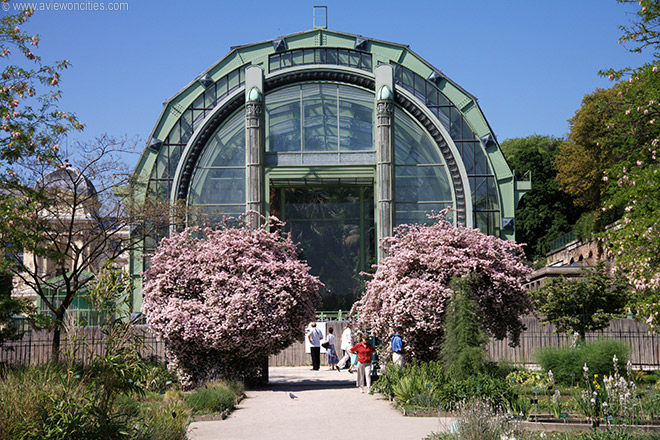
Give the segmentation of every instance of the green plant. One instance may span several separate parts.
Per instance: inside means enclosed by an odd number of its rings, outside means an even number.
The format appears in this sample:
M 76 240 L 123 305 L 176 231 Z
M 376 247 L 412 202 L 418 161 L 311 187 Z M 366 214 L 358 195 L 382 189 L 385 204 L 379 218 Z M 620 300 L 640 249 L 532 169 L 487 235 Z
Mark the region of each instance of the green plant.
M 582 344 L 577 347 L 545 347 L 539 350 L 536 354 L 537 361 L 545 371 L 552 370 L 557 383 L 565 385 L 575 384 L 582 377 L 582 368 L 586 362 L 592 374 L 597 374 L 601 377 L 613 374 L 612 360 L 615 355 L 618 360 L 619 369 L 624 369 L 631 349 L 622 341 L 610 340 L 601 340 Z
M 442 364 L 453 378 L 465 378 L 486 371 L 486 353 L 484 348 L 488 341 L 479 312 L 479 306 L 475 298 L 474 292 L 479 281 L 479 276 L 475 272 L 461 279 L 454 279 L 451 284 L 453 295 L 447 311 L 445 333 L 441 353 Z
M 471 400 L 466 400 L 458 404 L 456 417 L 457 419 L 458 429 L 454 438 L 458 440 L 501 440 L 506 438 L 515 437 L 515 424 L 510 416 L 498 408 L 486 399 L 473 399 Z
M 443 409 L 452 410 L 456 409 L 460 402 L 473 399 L 487 399 L 493 407 L 503 408 L 507 408 L 511 406 L 511 402 L 515 400 L 516 396 L 512 388 L 503 380 L 481 374 L 476 376 L 472 376 L 464 380 L 450 380 L 445 384 L 438 388 L 437 395 L 439 401 L 443 402 Z
M 184 399 L 186 403 L 194 413 L 218 413 L 228 409 L 234 409 L 238 395 L 236 394 L 237 386 L 224 382 L 216 382 L 209 385 L 205 388 L 198 389 L 186 395 Z
M 143 409 L 140 422 L 136 429 L 139 433 L 134 440 L 183 440 L 187 439 L 186 432 L 191 419 L 191 410 L 182 402 L 170 402 L 163 405 L 148 406 Z

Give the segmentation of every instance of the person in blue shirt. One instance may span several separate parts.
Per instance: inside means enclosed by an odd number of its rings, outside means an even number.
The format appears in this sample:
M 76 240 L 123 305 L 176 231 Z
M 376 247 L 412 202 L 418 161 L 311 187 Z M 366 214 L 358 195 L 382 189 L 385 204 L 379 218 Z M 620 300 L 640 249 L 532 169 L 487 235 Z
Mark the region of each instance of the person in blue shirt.
M 391 339 L 390 343 L 392 351 L 393 352 L 392 357 L 393 363 L 397 365 L 401 368 L 403 368 L 403 364 L 404 358 L 403 354 L 404 352 L 404 347 L 403 340 L 401 334 L 403 331 L 402 327 L 397 327 L 395 335 Z

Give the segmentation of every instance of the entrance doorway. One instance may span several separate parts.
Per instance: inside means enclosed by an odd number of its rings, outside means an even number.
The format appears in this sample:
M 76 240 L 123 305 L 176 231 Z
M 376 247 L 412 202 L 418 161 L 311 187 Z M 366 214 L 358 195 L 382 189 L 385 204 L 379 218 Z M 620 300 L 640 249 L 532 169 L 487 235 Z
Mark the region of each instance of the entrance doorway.
M 318 276 L 326 286 L 326 290 L 321 293 L 323 299 L 322 310 L 349 310 L 352 305 L 361 295 L 363 286 L 361 273 L 370 270 L 375 261 L 374 191 L 373 184 L 333 185 L 316 184 L 303 186 L 292 186 L 290 181 L 282 184 L 271 181 L 270 194 L 270 213 L 286 222 L 285 228 L 295 243 L 299 243 L 300 256 L 308 262 L 312 274 Z

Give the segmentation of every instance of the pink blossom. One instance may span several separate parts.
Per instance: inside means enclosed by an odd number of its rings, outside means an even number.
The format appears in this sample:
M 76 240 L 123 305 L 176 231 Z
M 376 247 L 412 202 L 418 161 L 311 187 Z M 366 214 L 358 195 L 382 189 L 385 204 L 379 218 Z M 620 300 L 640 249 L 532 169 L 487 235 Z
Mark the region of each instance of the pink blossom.
M 608 76 L 609 80 L 614 80 L 614 75 L 611 74 Z
M 652 69 L 653 72 L 656 73 L 658 72 L 658 67 L 656 66 L 655 65 Z
M 649 124 L 654 124 L 655 120 L 653 119 L 652 118 L 649 122 Z
M 636 162 L 637 166 L 640 166 L 644 163 L 640 160 L 637 160 Z
M 353 308 L 352 313 L 359 312 L 359 323 L 371 327 L 374 334 L 386 337 L 397 325 L 408 329 L 406 343 L 411 354 L 420 359 L 434 358 L 440 348 L 445 306 L 452 293 L 451 279 L 473 273 L 480 274 L 479 285 L 475 287 L 484 325 L 495 338 L 502 338 L 507 335 L 516 341 L 521 331 L 520 318 L 530 306 L 529 298 L 525 295 L 523 285 L 531 270 L 522 260 L 522 248 L 517 244 L 482 234 L 479 230 L 456 226 L 443 218 L 442 214 L 430 217 L 436 222 L 430 225 L 404 225 L 397 228 L 395 236 L 384 239 L 381 244 L 385 257 L 379 261 L 376 272 L 367 284 L 366 292 Z
M 603 179 L 604 182 L 607 182 L 609 180 L 608 177 L 609 176 L 604 176 Z
M 649 103 L 649 105 L 654 105 L 654 100 L 650 100 Z
M 316 308 L 320 302 L 319 290 L 323 285 L 317 278 L 309 274 L 309 266 L 299 259 L 296 246 L 288 236 L 283 237 L 275 230 L 283 225 L 273 217 L 270 222 L 274 230 L 270 232 L 267 225 L 252 229 L 244 225 L 230 226 L 230 218 L 219 229 L 201 228 L 190 228 L 163 240 L 154 254 L 151 266 L 145 274 L 143 310 L 152 329 L 168 342 L 167 354 L 172 368 L 176 369 L 183 385 L 187 387 L 212 377 L 230 375 L 251 368 L 262 357 L 277 353 L 297 340 L 302 340 L 304 326 L 314 318 Z
M 629 115 L 631 111 L 629 109 L 624 112 L 626 113 L 624 114 Z

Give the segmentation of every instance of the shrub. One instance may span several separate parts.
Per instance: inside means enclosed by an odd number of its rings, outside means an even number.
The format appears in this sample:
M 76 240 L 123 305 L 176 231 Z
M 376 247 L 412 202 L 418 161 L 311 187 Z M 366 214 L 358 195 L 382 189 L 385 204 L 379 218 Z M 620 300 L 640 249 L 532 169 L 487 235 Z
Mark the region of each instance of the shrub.
M 486 367 L 486 353 L 484 348 L 489 340 L 483 328 L 478 305 L 474 297 L 474 286 L 478 285 L 478 275 L 471 274 L 461 279 L 454 279 L 451 285 L 453 292 L 445 320 L 446 324 L 441 356 L 442 362 L 445 369 L 454 378 L 465 378 L 469 376 L 484 372 Z
M 460 402 L 457 407 L 457 419 L 458 431 L 455 437 L 458 440 L 500 440 L 514 436 L 515 426 L 511 417 L 487 400 L 481 399 L 472 399 Z
M 309 274 L 309 266 L 298 258 L 296 244 L 288 237 L 267 228 L 281 225 L 276 218 L 271 218 L 270 222 L 255 229 L 245 224 L 231 224 L 228 220 L 217 229 L 192 227 L 162 240 L 151 261 L 151 265 L 145 276 L 143 310 L 152 329 L 168 342 L 167 353 L 172 368 L 177 371 L 181 384 L 187 388 L 214 378 L 243 378 L 258 377 L 263 365 L 263 360 L 287 347 L 296 340 L 302 340 L 304 326 L 315 317 L 315 307 L 320 303 L 319 289 L 324 285 L 317 278 Z
M 387 237 L 380 243 L 386 256 L 379 260 L 376 272 L 367 284 L 365 293 L 351 311 L 359 313 L 359 324 L 372 328 L 372 333 L 378 335 L 391 335 L 398 326 L 405 328 L 405 342 L 408 355 L 418 359 L 427 361 L 436 359 L 441 348 L 446 306 L 452 292 L 450 285 L 451 279 L 474 273 L 478 276 L 478 283 L 473 287 L 480 317 L 489 335 L 500 340 L 509 336 L 516 345 L 524 327 L 520 317 L 530 310 L 531 302 L 522 285 L 531 270 L 522 260 L 523 249 L 520 245 L 484 234 L 477 230 L 455 225 L 440 215 L 431 217 L 436 221 L 430 225 L 404 225 L 397 227 L 395 237 Z
M 461 401 L 476 399 L 487 399 L 494 408 L 509 408 L 516 397 L 513 390 L 504 380 L 494 378 L 484 374 L 472 376 L 464 380 L 451 380 L 438 389 L 437 397 L 442 404 L 442 409 L 452 410 L 456 409 Z
M 625 371 L 627 361 L 629 357 L 630 349 L 624 342 L 615 340 L 601 340 L 599 341 L 585 343 L 577 347 L 544 347 L 536 353 L 538 363 L 544 371 L 552 370 L 556 382 L 565 385 L 571 385 L 572 373 L 575 382 L 582 377 L 582 368 L 586 362 L 591 373 L 603 376 L 613 374 L 612 358 L 616 355 L 620 371 Z
M 235 383 L 218 382 L 204 388 L 198 389 L 185 396 L 185 403 L 196 413 L 219 413 L 227 409 L 234 409 L 237 399 L 243 392 L 242 387 Z
M 135 440 L 187 440 L 187 429 L 191 419 L 191 413 L 189 408 L 182 402 L 171 402 L 163 405 L 149 406 L 144 407 L 142 412 L 141 423 L 135 428 L 139 435 L 135 437 Z

